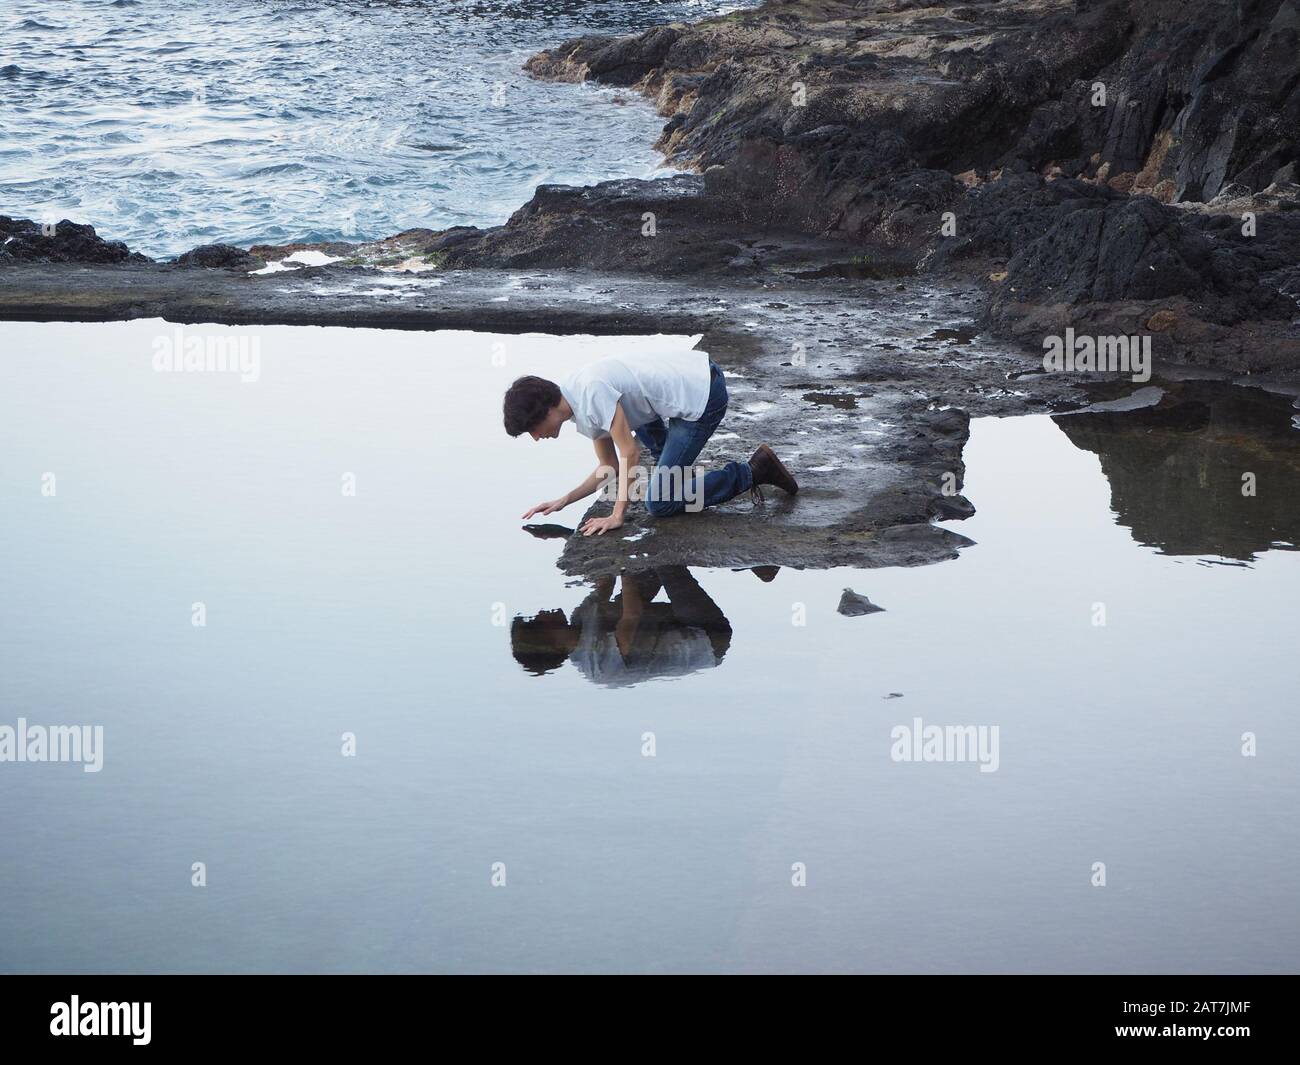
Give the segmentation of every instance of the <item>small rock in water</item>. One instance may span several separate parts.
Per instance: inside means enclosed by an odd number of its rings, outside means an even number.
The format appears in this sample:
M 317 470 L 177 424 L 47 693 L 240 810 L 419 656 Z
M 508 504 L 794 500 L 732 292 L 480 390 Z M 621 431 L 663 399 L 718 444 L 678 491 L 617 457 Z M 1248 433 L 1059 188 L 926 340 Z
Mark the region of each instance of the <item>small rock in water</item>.
M 883 612 L 884 608 L 875 605 L 865 596 L 854 592 L 851 588 L 845 588 L 838 607 L 838 611 L 841 615 L 853 617 L 879 612 Z

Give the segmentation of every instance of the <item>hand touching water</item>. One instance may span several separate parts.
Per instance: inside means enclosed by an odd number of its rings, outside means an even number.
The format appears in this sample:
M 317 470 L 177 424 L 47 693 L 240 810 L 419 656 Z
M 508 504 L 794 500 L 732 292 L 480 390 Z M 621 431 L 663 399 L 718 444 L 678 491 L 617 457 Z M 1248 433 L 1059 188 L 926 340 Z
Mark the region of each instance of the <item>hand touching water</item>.
M 526 511 L 521 517 L 526 520 L 538 515 L 548 515 L 564 508 L 567 504 L 567 500 L 562 498 L 540 503 Z

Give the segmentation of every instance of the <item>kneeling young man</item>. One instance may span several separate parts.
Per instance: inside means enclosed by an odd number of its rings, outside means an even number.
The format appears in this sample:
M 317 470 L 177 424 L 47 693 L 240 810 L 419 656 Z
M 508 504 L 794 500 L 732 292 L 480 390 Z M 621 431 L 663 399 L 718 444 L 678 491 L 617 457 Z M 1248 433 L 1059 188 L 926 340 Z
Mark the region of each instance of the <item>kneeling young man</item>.
M 597 469 L 566 495 L 530 508 L 522 518 L 550 514 L 595 492 L 613 469 L 618 471 L 618 496 L 610 517 L 589 519 L 581 529 L 585 536 L 617 529 L 623 524 L 629 498 L 629 475 L 641 458 L 638 442 L 649 450 L 654 467 L 645 504 L 649 513 L 659 518 L 684 511 L 690 499 L 704 507 L 718 505 L 751 488 L 771 484 L 793 495 L 799 490 L 796 481 L 767 444 L 761 445 L 747 462 L 732 461 L 698 479 L 689 469 L 727 412 L 728 396 L 723 373 L 702 351 L 603 357 L 572 374 L 559 384 L 533 375 L 517 379 L 506 392 L 503 405 L 505 430 L 514 438 L 526 432 L 535 440 L 556 438 L 564 421 L 572 420 L 579 433 L 592 439 L 598 461 Z

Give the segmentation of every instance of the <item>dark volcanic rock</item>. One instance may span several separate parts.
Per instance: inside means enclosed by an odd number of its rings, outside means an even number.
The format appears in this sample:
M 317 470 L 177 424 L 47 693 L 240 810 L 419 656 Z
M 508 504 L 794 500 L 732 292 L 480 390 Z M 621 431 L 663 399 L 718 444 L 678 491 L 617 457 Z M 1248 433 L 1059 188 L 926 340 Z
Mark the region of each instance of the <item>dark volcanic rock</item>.
M 175 261 L 175 265 L 185 267 L 219 268 L 246 271 L 258 269 L 265 265 L 265 261 L 243 249 L 228 244 L 212 244 L 197 247 L 179 256 Z
M 935 255 L 940 264 L 968 259 L 990 265 L 1004 256 L 985 322 L 995 332 L 1025 340 L 1038 349 L 1045 336 L 1059 335 L 1068 326 L 1092 335 L 1150 335 L 1156 359 L 1254 372 L 1300 368 L 1300 331 L 1296 327 L 1300 274 L 1300 217 L 1261 195 L 1247 198 L 1229 213 L 1225 205 L 1173 208 L 1146 196 L 1129 196 L 1103 185 L 1073 179 L 1044 180 L 1036 175 L 1007 175 L 968 196 L 965 235 Z M 1243 236 L 1243 210 L 1256 211 L 1254 235 Z
M 654 273 L 695 273 L 718 270 L 741 253 L 741 247 L 731 240 L 717 240 L 719 225 L 733 232 L 736 214 L 731 203 L 708 196 L 703 178 L 684 175 L 659 181 L 617 180 L 582 188 L 554 185 L 540 185 L 529 202 L 517 210 L 505 226 L 471 234 L 444 234 L 428 247 L 431 252 L 441 252 L 448 267 L 491 265 L 500 268 L 551 266 L 574 268 L 632 270 Z
M 1232 235 L 1222 209 L 1202 203 L 1233 189 L 1258 196 L 1296 180 L 1300 150 L 1300 7 L 1290 0 L 1225 4 L 1214 0 L 1011 0 L 953 5 L 884 0 L 865 5 L 834 0 L 771 0 L 758 8 L 621 38 L 585 37 L 539 54 L 526 65 L 537 77 L 633 84 L 668 118 L 659 145 L 675 163 L 708 173 L 708 196 L 682 202 L 672 221 L 679 231 L 722 202 L 736 233 L 801 232 L 852 238 L 857 256 L 895 271 L 977 270 L 998 287 L 988 326 L 1023 340 L 1070 325 L 1143 331 L 1152 318 L 1162 322 L 1159 356 L 1246 369 L 1300 366 L 1300 335 L 1286 323 L 1300 291 L 1300 225 L 1278 220 L 1295 196 L 1262 205 L 1259 233 L 1248 240 Z M 597 240 L 607 262 L 645 263 L 659 273 L 714 269 L 734 259 L 691 246 L 663 257 L 574 224 L 554 231 Z M 518 216 L 510 222 L 538 235 L 536 220 Z M 540 262 L 545 241 L 533 240 L 531 262 Z
M 1034 114 L 1006 163 L 1038 169 L 1055 162 L 1068 173 L 1107 171 L 1107 178 L 1132 187 L 1152 189 L 1167 182 L 1160 196 L 1175 201 L 1209 201 L 1231 182 L 1259 192 L 1278 178 L 1278 171 L 1295 161 L 1300 137 L 1300 81 L 1297 77 L 1300 52 L 1300 8 L 1291 0 L 1257 0 L 1225 4 L 1212 0 L 1135 0 L 1125 4 L 1080 4 L 1084 7 L 1107 7 L 1126 27 L 1125 47 L 1113 61 Z M 1106 86 L 1106 103 L 1095 103 L 1095 83 Z
M 0 265 L 8 261 L 105 264 L 129 262 L 150 262 L 145 256 L 131 252 L 123 242 L 102 240 L 91 225 L 77 224 L 65 219 L 51 226 L 44 226 L 28 219 L 16 219 L 0 215 Z
M 1006 283 L 1001 286 L 992 308 L 995 321 L 1010 303 L 1063 301 L 1072 304 L 1126 300 L 1162 300 L 1180 296 L 1200 300 L 1203 318 L 1232 324 L 1246 318 L 1290 319 L 1296 312 L 1296 303 L 1261 283 L 1248 262 L 1232 248 L 1219 246 L 1200 231 L 1183 223 L 1181 213 L 1146 197 L 1127 198 L 1110 195 L 1083 197 L 1067 201 L 1043 233 L 1020 247 L 1008 264 Z
M 782 217 L 860 233 L 853 204 L 872 180 L 911 169 L 1045 171 L 1056 165 L 1068 176 L 1130 176 L 1129 188 L 1172 183 L 1160 195 L 1175 200 L 1209 200 L 1231 181 L 1261 191 L 1296 161 L 1300 132 L 1300 8 L 1291 0 L 1020 0 L 954 5 L 881 0 L 868 4 L 831 0 L 771 0 L 757 8 L 619 38 L 588 36 L 540 53 L 525 65 L 536 77 L 637 86 L 669 119 L 659 145 L 678 163 L 699 168 L 740 162 L 733 175 L 750 198 L 779 203 Z
M 751 274 L 786 265 L 805 265 L 811 257 L 828 254 L 831 245 L 797 232 L 757 231 L 746 225 L 743 210 L 730 192 L 718 193 L 713 173 L 705 176 L 682 175 L 656 180 L 621 179 L 581 188 L 545 184 L 502 226 L 482 231 L 460 227 L 437 234 L 423 250 L 446 268 L 488 267 L 498 269 L 545 267 L 609 271 L 632 271 L 662 276 L 713 274 Z
M 656 70 L 663 62 L 680 35 L 680 29 L 672 26 L 659 26 L 638 35 L 617 38 L 593 35 L 577 39 L 551 53 L 545 53 L 529 61 L 527 69 L 538 76 L 564 81 L 583 81 L 590 78 L 614 85 L 632 85 Z
M 702 170 L 724 164 L 738 201 L 753 219 L 783 220 L 809 230 L 837 230 L 861 236 L 874 219 L 872 182 L 926 168 L 954 172 L 991 165 L 1017 142 L 1034 108 L 1054 99 L 1122 51 L 1127 22 L 1109 7 L 1079 10 L 1068 0 L 1004 0 L 999 4 L 919 7 L 915 0 L 882 0 L 868 5 L 830 0 L 785 0 L 683 26 L 659 27 L 629 38 L 584 37 L 539 54 L 525 68 L 539 77 L 635 84 L 670 118 L 658 143 L 673 162 Z

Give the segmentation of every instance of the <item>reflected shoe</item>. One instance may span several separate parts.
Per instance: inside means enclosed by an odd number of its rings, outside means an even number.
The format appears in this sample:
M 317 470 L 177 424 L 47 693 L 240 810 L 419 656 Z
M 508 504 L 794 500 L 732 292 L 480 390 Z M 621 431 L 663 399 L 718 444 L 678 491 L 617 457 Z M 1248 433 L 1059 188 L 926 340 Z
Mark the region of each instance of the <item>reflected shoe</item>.
M 752 492 L 756 502 L 765 502 L 760 486 L 769 485 L 777 487 L 791 495 L 798 494 L 798 485 L 795 479 L 770 447 L 766 444 L 761 444 L 751 457 L 749 463 L 752 473 Z

